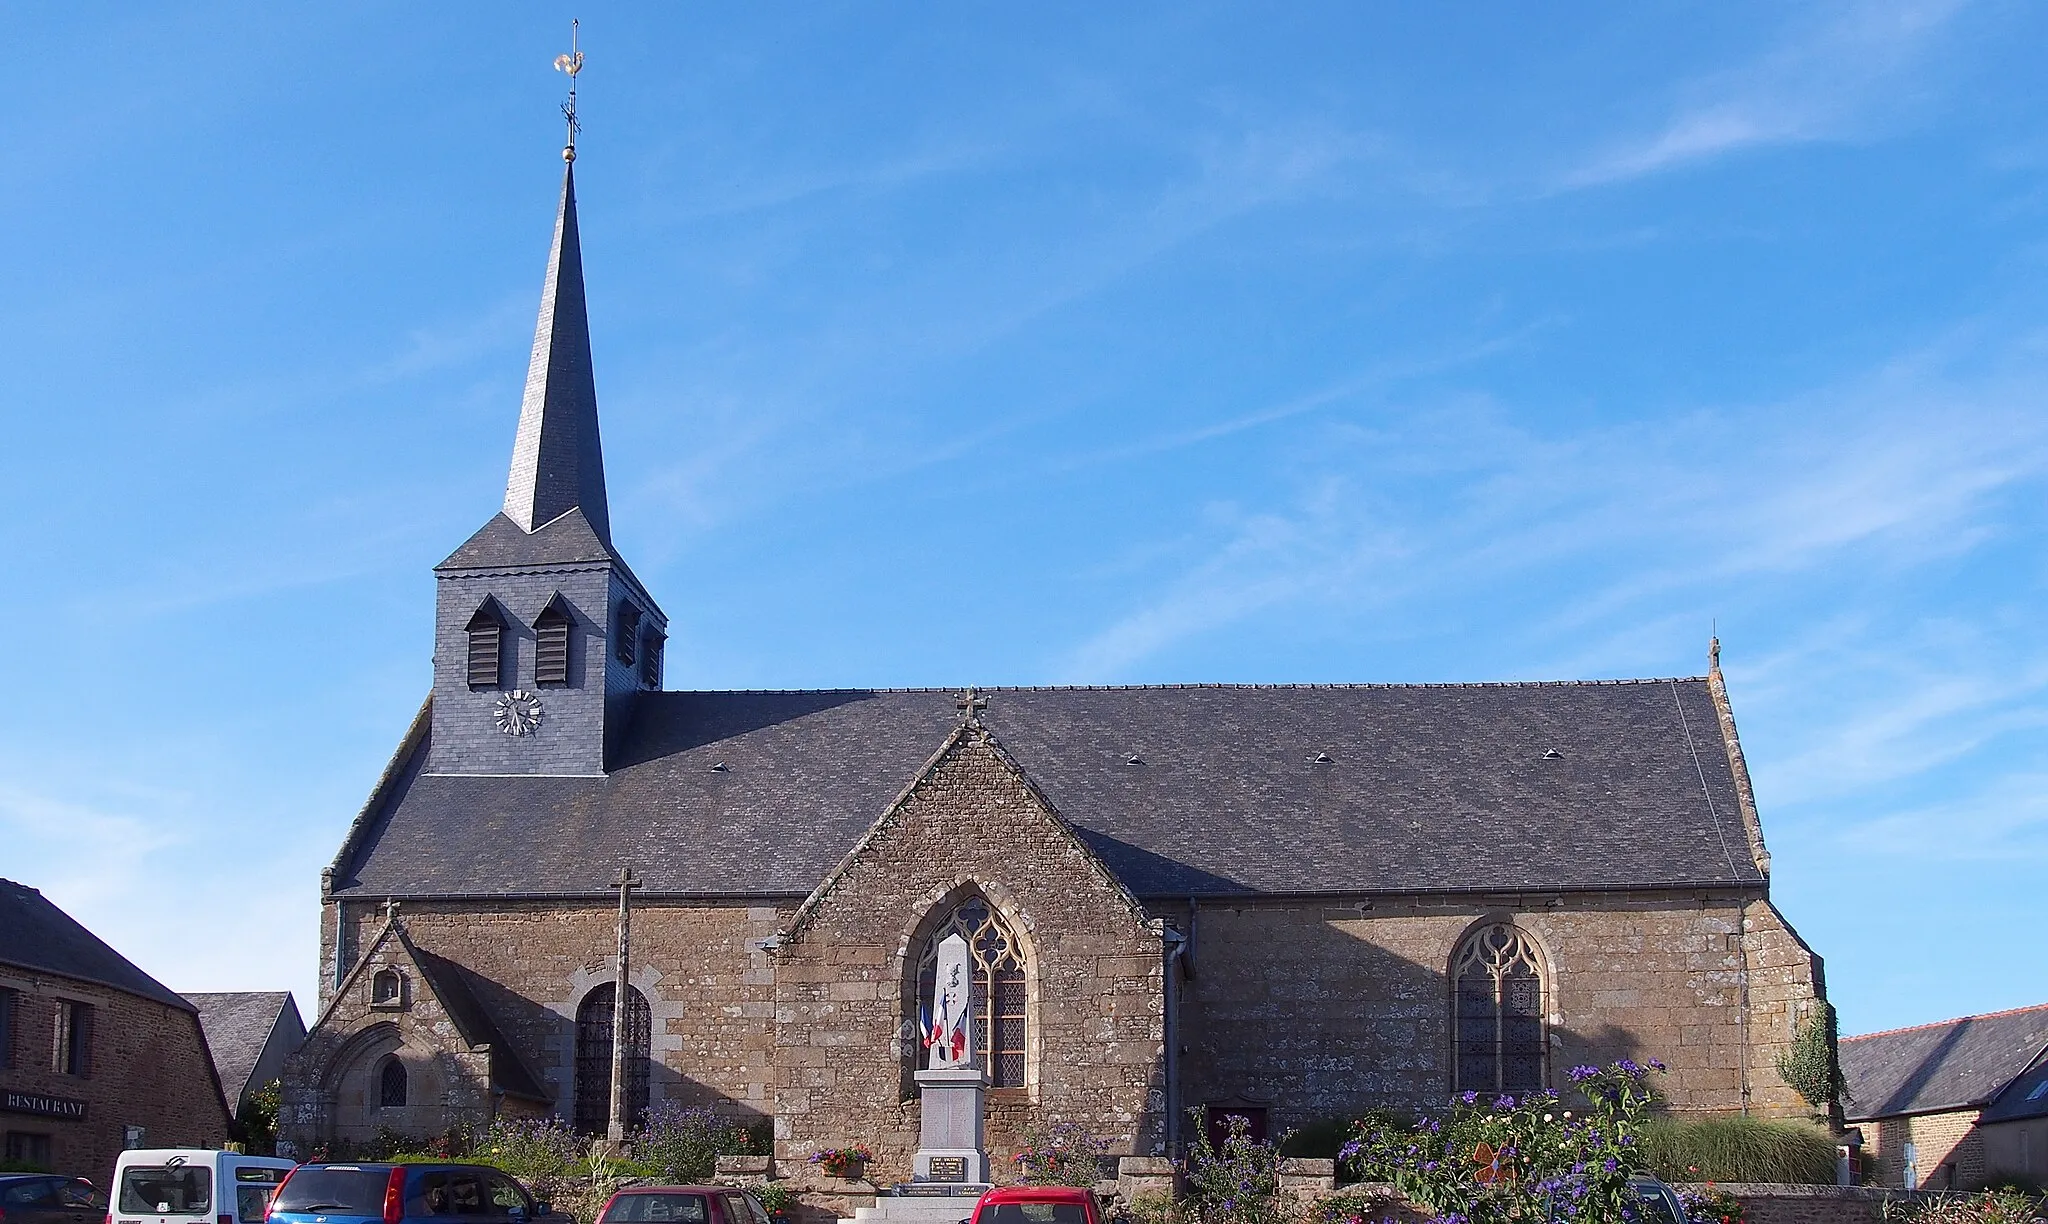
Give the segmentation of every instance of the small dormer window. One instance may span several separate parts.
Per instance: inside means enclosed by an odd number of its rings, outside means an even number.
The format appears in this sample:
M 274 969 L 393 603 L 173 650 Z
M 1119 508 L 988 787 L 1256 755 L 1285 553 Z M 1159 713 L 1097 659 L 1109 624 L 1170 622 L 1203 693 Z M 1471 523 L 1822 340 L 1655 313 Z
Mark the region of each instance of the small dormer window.
M 504 637 L 504 622 L 494 601 L 487 601 L 473 616 L 466 627 L 468 635 L 467 666 L 467 684 L 472 689 L 495 689 L 501 687 Z
M 636 647 L 642 616 L 640 609 L 630 602 L 621 602 L 617 614 L 617 623 L 614 639 L 614 654 L 620 663 L 631 665 L 636 661 Z
M 640 651 L 639 673 L 642 688 L 659 689 L 662 682 L 662 672 L 665 638 L 658 628 L 651 624 L 647 627 Z
M 573 622 L 563 599 L 558 595 L 541 614 L 535 623 L 536 643 L 535 686 L 561 686 L 569 683 L 570 640 Z

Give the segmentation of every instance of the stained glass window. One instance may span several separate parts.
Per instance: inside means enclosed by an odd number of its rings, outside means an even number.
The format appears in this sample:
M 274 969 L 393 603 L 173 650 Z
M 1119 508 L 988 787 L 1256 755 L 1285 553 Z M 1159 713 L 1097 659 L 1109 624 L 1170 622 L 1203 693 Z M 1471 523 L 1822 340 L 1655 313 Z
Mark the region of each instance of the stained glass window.
M 1539 952 L 1525 934 L 1508 923 L 1485 926 L 1468 939 L 1453 962 L 1454 1015 L 1453 1026 L 1455 1088 L 1460 1091 L 1516 1093 L 1540 1089 L 1546 1085 L 1545 985 Z
M 963 899 L 933 932 L 924 949 L 918 977 L 918 1004 L 928 1007 L 935 986 L 938 944 L 951 934 L 960 933 L 970 944 L 975 968 L 971 999 L 976 1048 L 980 1063 L 987 1069 L 993 1087 L 1022 1087 L 1025 1081 L 1026 1024 L 1025 962 L 1011 933 L 981 895 Z

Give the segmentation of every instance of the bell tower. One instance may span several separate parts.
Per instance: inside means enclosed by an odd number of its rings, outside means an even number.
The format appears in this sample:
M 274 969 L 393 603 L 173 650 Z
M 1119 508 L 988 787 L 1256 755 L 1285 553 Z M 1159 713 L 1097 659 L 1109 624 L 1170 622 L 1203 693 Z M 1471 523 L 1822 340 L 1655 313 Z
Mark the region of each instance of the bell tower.
M 575 131 L 572 88 L 564 178 L 503 508 L 438 567 L 430 774 L 591 776 L 605 773 L 639 692 L 660 688 L 666 618 L 612 544 L 590 348 L 573 171 Z

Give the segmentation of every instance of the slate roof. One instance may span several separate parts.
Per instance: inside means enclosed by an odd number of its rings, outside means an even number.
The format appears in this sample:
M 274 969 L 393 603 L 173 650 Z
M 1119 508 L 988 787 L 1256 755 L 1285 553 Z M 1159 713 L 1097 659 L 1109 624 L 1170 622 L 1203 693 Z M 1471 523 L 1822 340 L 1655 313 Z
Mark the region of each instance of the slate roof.
M 416 964 L 420 967 L 463 1038 L 470 1046 L 489 1046 L 490 1072 L 493 1085 L 509 1094 L 543 1102 L 550 1100 L 476 995 L 463 968 L 453 962 L 406 943 Z
M 183 998 L 198 1010 L 201 1025 L 220 1081 L 231 1100 L 238 1103 L 249 1087 L 249 1080 L 286 1006 L 296 1007 L 289 992 L 186 993 Z
M 1860 1121 L 1917 1113 L 1981 1107 L 1992 1100 L 2048 1048 L 2048 1004 L 1841 1039 L 1838 1054 L 1848 1090 L 1847 1118 Z
M 2048 1116 L 2048 1056 L 2036 1060 L 2035 1065 L 2010 1083 L 1980 1115 L 1979 1123 L 1993 1123 Z
M 0 963 L 65 976 L 118 989 L 187 1011 L 194 1010 L 191 1004 L 129 961 L 33 888 L 0 878 Z
M 986 725 L 1107 866 L 1141 898 L 1317 892 L 1494 891 L 1760 885 L 1708 681 L 1696 679 L 1621 682 L 1378 686 L 1220 686 L 987 689 Z M 644 693 L 610 775 L 600 778 L 435 776 L 413 767 L 396 769 L 337 865 L 333 887 L 341 896 L 602 895 L 617 866 L 629 860 L 647 881 L 642 895 L 806 896 L 957 726 L 956 692 L 943 690 Z

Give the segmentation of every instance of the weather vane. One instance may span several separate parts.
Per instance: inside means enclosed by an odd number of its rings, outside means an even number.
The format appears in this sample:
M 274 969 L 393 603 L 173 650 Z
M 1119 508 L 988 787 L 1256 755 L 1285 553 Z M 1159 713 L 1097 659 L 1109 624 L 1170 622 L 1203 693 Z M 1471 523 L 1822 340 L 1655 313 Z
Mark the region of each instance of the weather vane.
M 554 68 L 569 75 L 571 81 L 567 99 L 561 108 L 567 124 L 567 138 L 562 158 L 567 162 L 573 162 L 576 156 L 575 141 L 580 125 L 576 113 L 576 79 L 582 68 L 584 56 L 578 47 L 579 20 L 572 19 L 572 49 L 570 53 L 558 55 L 554 61 Z

